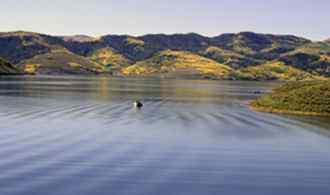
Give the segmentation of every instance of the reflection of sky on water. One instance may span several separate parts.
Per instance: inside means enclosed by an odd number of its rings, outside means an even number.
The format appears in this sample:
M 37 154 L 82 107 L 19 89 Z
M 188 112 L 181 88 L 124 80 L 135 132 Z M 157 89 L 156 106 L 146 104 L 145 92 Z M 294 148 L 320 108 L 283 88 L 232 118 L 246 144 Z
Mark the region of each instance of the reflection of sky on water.
M 327 121 L 320 118 L 316 119 L 251 112 L 245 103 L 255 97 L 254 91 L 268 91 L 276 83 L 172 80 L 93 78 L 77 77 L 46 77 L 40 78 L 28 77 L 16 79 L 0 78 L 0 157 L 0 194 L 16 195 L 21 194 L 41 195 L 48 194 L 145 194 L 255 194 L 329 194 L 330 150 L 329 138 L 323 133 L 328 131 Z M 142 110 L 136 110 L 131 106 L 134 99 L 142 99 L 145 105 Z

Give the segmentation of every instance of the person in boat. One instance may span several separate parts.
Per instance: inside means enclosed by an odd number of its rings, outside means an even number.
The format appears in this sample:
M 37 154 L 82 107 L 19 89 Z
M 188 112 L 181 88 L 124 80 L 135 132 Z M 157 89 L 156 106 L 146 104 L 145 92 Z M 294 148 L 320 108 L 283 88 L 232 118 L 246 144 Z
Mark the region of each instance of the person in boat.
M 134 102 L 134 107 L 140 109 L 144 106 L 143 105 L 142 102 L 141 102 L 137 100 Z

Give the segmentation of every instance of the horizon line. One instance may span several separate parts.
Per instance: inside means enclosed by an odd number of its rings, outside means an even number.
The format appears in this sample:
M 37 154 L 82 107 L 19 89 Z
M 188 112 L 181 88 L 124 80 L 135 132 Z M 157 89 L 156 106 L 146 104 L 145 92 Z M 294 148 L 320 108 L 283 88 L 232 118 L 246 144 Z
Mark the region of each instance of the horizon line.
M 295 37 L 307 39 L 313 42 L 321 42 L 326 41 L 330 39 L 330 34 L 329 37 L 322 40 L 316 40 L 300 35 L 285 33 L 279 33 L 259 32 L 246 30 L 246 31 L 231 32 L 221 33 L 217 35 L 213 36 L 202 34 L 204 33 L 188 32 L 183 32 L 163 33 L 150 33 L 140 34 L 116 33 L 112 33 L 97 35 L 93 35 L 81 33 L 82 34 L 76 33 L 66 34 L 54 33 L 40 32 L 36 31 L 24 30 L 12 30 L 10 31 L 0 31 L 1 34 L 10 33 L 28 33 L 35 34 L 52 36 L 57 37 L 69 37 L 80 36 L 84 36 L 96 39 L 99 39 L 105 36 L 112 36 L 110 35 L 117 36 L 129 36 L 138 38 L 141 37 L 151 35 L 165 35 L 169 36 L 176 35 L 186 35 L 193 34 L 209 38 L 214 38 L 222 35 L 231 34 L 251 33 L 265 35 L 286 36 L 295 36 Z

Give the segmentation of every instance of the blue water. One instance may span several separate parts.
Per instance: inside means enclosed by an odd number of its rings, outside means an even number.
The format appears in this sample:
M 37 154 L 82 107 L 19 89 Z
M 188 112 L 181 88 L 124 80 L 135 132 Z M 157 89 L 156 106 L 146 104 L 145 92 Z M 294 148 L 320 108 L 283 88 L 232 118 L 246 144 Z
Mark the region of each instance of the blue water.
M 69 77 L 0 77 L 0 195 L 127 195 L 213 195 L 217 194 L 280 195 L 330 195 L 330 121 L 325 118 L 286 116 L 254 112 L 248 109 L 247 103 L 256 97 L 254 90 L 267 92 L 279 83 L 207 81 L 98 78 Z M 132 102 L 137 99 L 142 100 L 146 106 L 141 110 L 137 110 L 132 107 Z

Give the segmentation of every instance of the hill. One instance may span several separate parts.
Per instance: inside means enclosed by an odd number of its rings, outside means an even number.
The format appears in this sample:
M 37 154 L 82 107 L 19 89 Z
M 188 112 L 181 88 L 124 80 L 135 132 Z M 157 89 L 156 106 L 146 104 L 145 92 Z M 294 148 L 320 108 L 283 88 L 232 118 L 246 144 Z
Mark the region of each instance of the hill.
M 211 46 L 199 53 L 205 57 L 212 59 L 222 64 L 227 65 L 235 69 L 237 69 L 255 65 L 262 63 L 264 61 L 251 58 L 241 54 L 228 50 L 213 46 Z
M 310 72 L 316 72 L 322 75 L 326 76 L 330 76 L 330 43 L 322 42 L 316 42 L 314 43 L 310 43 L 303 46 L 297 48 L 293 51 L 285 54 L 280 57 L 279 60 L 291 65 L 291 66 Z
M 31 74 L 57 74 L 55 75 L 62 74 L 91 74 L 110 73 L 110 71 L 104 66 L 87 59 L 81 56 L 72 53 L 66 50 L 53 50 L 51 52 L 35 56 L 30 59 L 22 61 L 18 66 L 26 73 Z
M 222 78 L 232 71 L 230 67 L 220 64 L 210 59 L 194 54 L 190 52 L 176 51 L 167 50 L 162 52 L 161 52 L 151 58 L 137 63 L 122 70 L 122 74 L 128 76 L 133 76 L 146 75 L 144 76 L 153 75 L 159 75 L 173 77 L 186 77 L 209 78 Z
M 89 59 L 105 66 L 112 70 L 118 70 L 122 68 L 126 67 L 132 64 L 132 61 L 131 61 L 122 55 L 118 52 L 113 49 L 109 48 L 101 48 L 103 49 L 96 50 L 91 53 L 88 55 Z
M 289 35 L 279 35 L 261 34 L 250 32 L 243 32 L 235 34 L 225 34 L 212 38 L 212 44 L 222 48 L 240 53 L 257 59 L 270 60 L 277 58 L 280 54 L 288 52 L 293 50 L 297 47 L 304 45 L 311 42 L 310 40 L 303 38 L 295 36 Z
M 293 50 L 297 47 L 312 42 L 303 38 L 292 36 L 259 34 L 250 32 L 243 32 L 236 34 L 225 34 L 215 37 L 207 37 L 193 33 L 168 35 L 164 34 L 154 34 L 136 37 L 125 35 L 120 36 L 116 35 L 108 35 L 101 38 L 101 41 L 106 44 L 106 45 L 115 49 L 129 58 L 136 61 L 143 60 L 161 51 L 167 50 L 182 51 L 189 51 L 195 53 L 205 52 L 209 48 L 217 48 L 229 51 L 235 55 L 240 54 L 243 58 L 251 57 L 264 60 L 275 59 L 281 54 Z M 127 40 L 136 40 L 131 42 Z
M 43 54 L 49 52 L 54 48 L 62 47 L 63 41 L 56 37 L 30 32 L 18 31 L 16 32 L 0 33 L 0 57 L 14 64 L 16 64 L 22 61 L 33 57 L 37 55 Z
M 256 66 L 237 70 L 230 75 L 230 79 L 231 78 L 235 80 L 256 80 L 260 81 L 271 80 L 294 81 L 307 80 L 319 79 L 323 79 L 322 77 L 315 74 L 315 75 L 296 68 L 290 66 L 285 64 L 285 63 L 277 61 L 273 61 L 271 62 L 267 62 L 267 63 Z
M 330 116 L 330 80 L 324 81 L 317 81 L 295 82 L 291 82 L 284 85 L 276 89 L 274 89 L 273 93 L 263 96 L 255 101 L 251 103 L 252 108 L 259 111 L 271 112 L 286 113 L 296 114 L 311 115 L 319 115 Z
M 32 61 L 38 64 L 35 59 L 40 59 L 40 56 L 52 55 L 58 51 L 67 51 L 65 55 L 67 59 L 73 58 L 85 62 L 76 63 L 86 67 L 92 67 L 91 64 L 105 68 L 105 72 L 113 71 L 116 72 L 121 72 L 121 68 L 125 68 L 133 64 L 136 67 L 141 65 L 150 59 L 155 58 L 162 52 L 170 51 L 183 52 L 181 55 L 188 54 L 203 57 L 236 70 L 238 70 L 236 76 L 240 79 L 260 79 L 264 78 L 269 79 L 286 78 L 292 80 L 291 76 L 274 76 L 270 71 L 269 64 L 273 62 L 282 62 L 285 66 L 289 66 L 296 69 L 288 69 L 290 72 L 305 71 L 315 75 L 330 76 L 330 45 L 329 41 L 319 42 L 312 42 L 307 39 L 290 35 L 276 35 L 247 32 L 224 34 L 214 37 L 207 37 L 195 33 L 181 34 L 152 34 L 141 36 L 119 35 L 108 35 L 97 38 L 81 35 L 60 37 L 30 32 L 18 31 L 0 33 L 0 57 L 12 64 L 20 66 L 27 62 Z M 46 67 L 50 67 L 49 61 L 41 60 L 46 63 Z M 59 62 L 63 62 L 56 55 L 53 59 L 59 59 Z M 56 69 L 49 69 L 47 73 L 52 74 L 51 71 Z M 250 76 L 256 72 L 258 72 L 258 75 Z M 61 74 L 61 71 L 59 71 L 53 74 Z M 58 62 L 57 67 L 61 66 Z M 67 70 L 68 67 L 62 67 Z M 67 62 L 63 65 L 67 66 Z
M 7 62 L 0 58 L 0 75 L 7 75 L 20 74 L 21 72 L 15 67 L 11 64 Z

